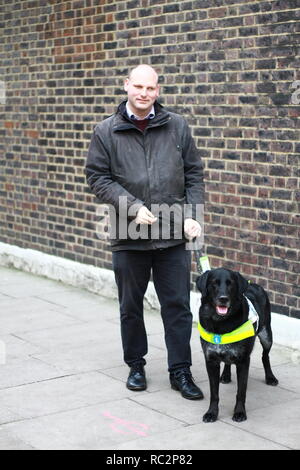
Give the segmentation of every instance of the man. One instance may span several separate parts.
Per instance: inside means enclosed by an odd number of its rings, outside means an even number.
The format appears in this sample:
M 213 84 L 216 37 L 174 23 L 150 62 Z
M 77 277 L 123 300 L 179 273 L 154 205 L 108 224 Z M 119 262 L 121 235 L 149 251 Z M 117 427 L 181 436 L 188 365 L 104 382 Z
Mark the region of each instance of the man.
M 133 391 L 145 390 L 147 385 L 144 366 L 148 347 L 143 315 L 143 301 L 152 270 L 153 280 L 160 303 L 168 355 L 168 366 L 172 388 L 181 392 L 182 396 L 188 399 L 201 399 L 204 395 L 195 384 L 190 371 L 191 361 L 190 341 L 192 328 L 192 316 L 189 303 L 191 258 L 189 251 L 185 249 L 186 239 L 190 240 L 201 235 L 201 226 L 196 219 L 197 205 L 204 204 L 203 166 L 186 121 L 179 115 L 166 111 L 157 101 L 159 94 L 158 76 L 154 69 L 147 65 L 140 65 L 132 71 L 124 86 L 128 99 L 120 105 L 116 113 L 96 126 L 89 149 L 86 169 L 87 181 L 101 203 L 109 204 L 116 212 L 115 224 L 118 228 L 111 242 L 113 254 L 113 265 L 119 296 L 121 320 L 121 331 L 124 359 L 130 368 L 127 387 Z M 165 226 L 169 229 L 169 235 L 163 228 L 164 218 L 159 211 L 155 215 L 153 208 L 160 204 L 173 209 L 173 215 Z M 121 234 L 120 223 L 126 224 L 126 236 Z M 181 213 L 183 223 L 179 227 L 177 214 Z

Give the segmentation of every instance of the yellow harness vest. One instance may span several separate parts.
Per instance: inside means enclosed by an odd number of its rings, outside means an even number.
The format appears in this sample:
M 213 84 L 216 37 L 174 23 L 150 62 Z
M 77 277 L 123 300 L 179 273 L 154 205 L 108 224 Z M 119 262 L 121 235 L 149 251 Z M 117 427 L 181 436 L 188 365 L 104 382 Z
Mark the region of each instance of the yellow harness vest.
M 201 325 L 199 321 L 198 325 L 198 329 L 200 333 L 201 338 L 210 343 L 218 345 L 235 343 L 247 338 L 255 336 L 255 331 L 252 322 L 249 320 L 243 324 L 238 328 L 231 332 L 221 335 L 213 333 L 207 332 Z

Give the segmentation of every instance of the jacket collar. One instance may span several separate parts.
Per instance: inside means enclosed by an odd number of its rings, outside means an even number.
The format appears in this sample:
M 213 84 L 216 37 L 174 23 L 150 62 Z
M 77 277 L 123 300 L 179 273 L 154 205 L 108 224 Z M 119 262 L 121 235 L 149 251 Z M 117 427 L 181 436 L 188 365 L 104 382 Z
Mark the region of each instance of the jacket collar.
M 113 127 L 113 131 L 116 131 L 130 129 L 132 128 L 137 129 L 134 123 L 130 119 L 127 114 L 126 107 L 127 100 L 122 102 L 119 106 L 115 115 L 115 121 Z M 167 123 L 171 118 L 169 112 L 165 110 L 163 106 L 157 102 L 155 102 L 154 105 L 155 112 L 155 116 L 150 122 L 147 128 L 161 126 Z
M 155 111 L 154 104 L 152 107 L 150 111 L 147 116 L 142 119 L 140 118 L 131 111 L 130 105 L 128 101 L 127 100 L 126 106 L 126 110 L 127 114 L 131 120 L 138 120 L 138 121 L 142 120 L 146 120 L 146 119 L 150 120 L 154 118 L 155 118 Z

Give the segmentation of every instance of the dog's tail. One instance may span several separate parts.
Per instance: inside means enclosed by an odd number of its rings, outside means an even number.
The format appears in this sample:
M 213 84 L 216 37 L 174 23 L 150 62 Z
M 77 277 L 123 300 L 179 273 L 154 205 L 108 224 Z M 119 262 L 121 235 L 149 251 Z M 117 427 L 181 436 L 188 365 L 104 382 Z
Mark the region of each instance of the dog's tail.
M 271 305 L 268 294 L 265 291 L 265 295 L 266 303 L 264 311 L 265 311 L 265 317 L 267 321 L 271 321 Z

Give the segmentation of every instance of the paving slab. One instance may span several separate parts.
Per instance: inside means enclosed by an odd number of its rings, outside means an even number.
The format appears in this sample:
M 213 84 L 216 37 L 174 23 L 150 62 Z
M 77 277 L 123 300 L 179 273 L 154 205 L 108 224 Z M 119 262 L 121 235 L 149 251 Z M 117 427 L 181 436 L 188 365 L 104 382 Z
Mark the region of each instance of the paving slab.
M 7 364 L 12 365 L 14 362 L 23 361 L 31 357 L 32 354 L 37 353 L 41 353 L 45 351 L 45 347 L 44 349 L 43 346 L 39 346 L 35 344 L 32 344 L 12 333 L 10 334 L 0 335 L 0 343 L 5 351 L 5 360 L 4 364 L 1 360 L 1 364 L 3 365 Z
M 16 361 L 12 363 L 8 362 L 1 366 L 0 381 L 0 390 L 13 388 L 21 385 L 34 383 L 49 380 L 54 378 L 61 377 L 65 375 L 62 371 L 55 367 L 47 364 L 37 359 L 30 357 L 21 361 Z
M 149 350 L 146 369 L 148 384 L 147 391 L 131 392 L 125 386 L 129 368 L 124 364 L 120 336 L 119 310 L 117 301 L 103 298 L 89 292 L 15 270 L 0 267 L 0 318 L 1 322 L 0 353 L 0 449 L 96 449 L 119 450 L 151 449 L 172 450 L 216 449 L 300 449 L 300 351 L 274 345 L 271 354 L 272 369 L 279 380 L 278 388 L 265 385 L 261 356 L 261 348 L 258 341 L 252 355 L 247 396 L 248 421 L 236 424 L 231 420 L 236 393 L 235 367 L 232 371 L 232 383 L 220 386 L 220 414 L 217 423 L 207 424 L 202 422 L 202 416 L 209 406 L 209 386 L 203 354 L 196 325 L 193 329 L 191 342 L 193 362 L 192 375 L 205 394 L 204 400 L 192 402 L 184 399 L 170 387 L 162 320 L 158 312 L 145 309 L 145 319 L 148 336 Z
M 104 370 L 111 367 L 120 366 L 123 362 L 123 354 L 120 342 L 119 335 L 117 341 L 118 342 L 101 344 L 101 341 L 97 344 L 93 343 L 80 347 L 55 351 L 51 351 L 46 353 L 34 355 L 34 357 L 46 363 L 54 366 L 69 374 L 95 370 Z M 149 354 L 149 359 L 163 357 L 165 353 L 161 350 L 156 348 L 152 348 Z M 128 367 L 124 366 L 127 370 L 128 374 Z
M 113 399 L 118 400 L 123 397 L 128 397 L 131 393 L 122 383 L 112 378 L 96 372 L 80 374 L 51 379 L 11 388 L 4 390 L 0 390 L 0 403 L 7 409 L 16 414 L 25 418 L 32 418 L 70 410 L 97 403 L 105 402 Z
M 151 436 L 144 438 L 135 439 L 118 445 L 117 450 L 167 450 L 181 451 L 200 450 L 287 450 L 286 447 L 270 440 L 234 427 L 221 421 L 211 424 L 199 424 L 159 433 L 159 439 L 155 436 Z M 113 446 L 108 449 L 113 450 Z
M 202 421 L 202 417 L 208 408 L 209 404 L 207 399 L 193 402 L 182 402 L 181 394 L 174 392 L 173 397 L 170 393 L 169 388 L 165 388 L 167 389 L 158 391 L 141 396 L 136 395 L 135 401 L 167 415 L 172 416 L 184 421 L 188 424 L 196 424 Z M 284 389 L 271 387 L 250 378 L 247 394 L 247 401 L 246 406 L 248 417 L 251 421 L 254 410 L 261 409 L 261 413 L 264 414 L 266 420 L 268 419 L 271 405 L 292 402 L 296 405 L 300 395 Z M 237 390 L 236 382 L 227 385 L 221 384 L 220 389 L 219 419 L 231 419 L 234 409 Z M 196 382 L 200 387 L 207 398 L 209 397 L 209 385 L 207 380 L 202 382 Z
M 297 363 L 289 362 L 291 363 L 286 363 L 278 365 L 273 367 L 273 371 L 276 377 L 278 378 L 280 387 L 288 390 L 300 395 L 300 376 L 299 372 L 300 368 L 300 364 L 296 362 Z M 259 377 L 261 378 L 263 373 L 258 373 L 258 369 L 254 369 L 252 373 L 253 377 L 257 378 Z M 293 352 L 291 352 L 291 359 L 293 356 Z
M 100 347 L 113 342 L 120 337 L 120 328 L 119 326 L 103 320 L 100 322 L 84 322 L 78 321 L 72 324 L 35 331 L 28 331 L 24 333 L 19 333 L 18 337 L 47 351 L 59 351 L 68 350 L 76 348 L 81 348 L 93 344 L 100 346 Z
M 79 320 L 75 320 L 71 317 L 62 313 L 57 312 L 48 302 L 32 297 L 27 297 L 25 298 L 15 298 L 3 301 L 0 303 L 1 313 L 1 334 L 25 332 L 66 325 L 70 325 L 80 321 Z
M 16 421 L 20 421 L 22 418 L 22 416 L 18 415 L 19 414 L 13 412 L 7 408 L 2 404 L 0 410 L 0 425 L 13 422 Z M 0 426 L 0 443 L 1 441 L 1 428 Z
M 251 414 L 251 419 L 239 424 L 233 422 L 234 426 L 254 434 L 258 433 L 260 436 L 270 440 L 275 443 L 285 446 L 290 449 L 296 450 L 300 450 L 300 429 L 299 425 L 300 419 L 300 400 L 292 400 L 294 401 L 283 402 L 279 404 L 270 406 L 268 408 L 254 410 Z
M 170 385 L 168 368 L 167 363 L 167 356 L 165 351 L 162 351 L 162 356 L 156 359 L 152 356 L 150 360 L 151 354 L 149 354 L 148 361 L 145 367 L 147 382 L 147 392 L 151 393 L 166 389 L 170 390 Z M 199 360 L 195 360 L 191 369 L 191 371 L 196 383 L 201 387 L 202 382 L 207 380 L 204 363 L 201 360 L 201 355 Z M 127 380 L 129 369 L 122 364 L 119 366 L 102 369 L 106 374 L 122 381 L 125 385 Z
M 77 289 L 73 287 L 68 287 L 54 293 L 55 295 L 51 292 L 40 292 L 37 297 L 54 305 L 56 311 L 63 313 L 71 317 L 84 321 L 101 321 L 104 319 L 110 320 L 114 319 L 119 320 L 118 310 L 115 307 L 115 303 L 108 299 L 102 298 L 100 303 L 99 300 L 99 296 L 86 291 L 83 289 Z
M 0 293 L 9 296 L 16 298 L 25 298 L 37 296 L 42 293 L 46 294 L 52 293 L 52 297 L 54 297 L 56 293 L 69 289 L 69 287 L 61 283 L 44 278 L 38 278 L 38 281 L 36 281 L 36 277 L 30 274 L 12 270 L 12 273 L 7 273 L 1 276 L 0 287 Z
M 127 442 L 138 436 L 145 438 L 149 436 L 157 436 L 161 433 L 178 428 L 182 428 L 184 424 L 171 417 L 166 416 L 133 402 L 129 399 L 124 399 L 109 402 L 48 416 L 32 419 L 28 422 L 24 421 L 2 426 L 17 439 L 24 440 L 36 449 L 57 449 L 61 450 L 72 449 L 86 449 L 101 450 L 112 446 L 116 449 L 122 442 Z
M 29 444 L 13 435 L 10 431 L 6 429 L 0 428 L 0 450 L 6 450 L 4 451 L 11 450 L 23 450 L 21 451 L 28 450 L 35 450 L 35 448 L 30 445 Z

